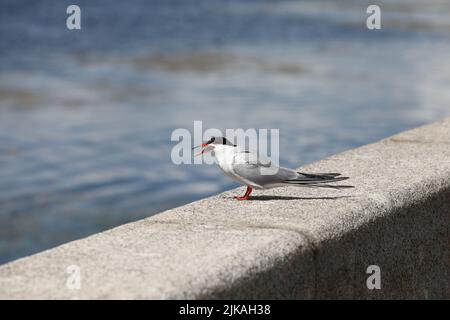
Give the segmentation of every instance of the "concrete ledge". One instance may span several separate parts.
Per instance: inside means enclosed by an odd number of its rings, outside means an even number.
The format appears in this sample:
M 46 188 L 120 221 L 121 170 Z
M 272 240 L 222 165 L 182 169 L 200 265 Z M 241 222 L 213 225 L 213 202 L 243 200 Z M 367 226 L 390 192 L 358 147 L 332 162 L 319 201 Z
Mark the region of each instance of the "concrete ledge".
M 342 191 L 334 190 L 287 188 L 256 192 L 251 202 L 236 202 L 231 197 L 242 190 L 233 190 L 177 208 L 25 258 L 0 266 L 0 298 L 64 299 L 83 298 L 91 299 L 132 298 L 158 299 L 179 298 L 309 298 L 450 298 L 450 118 L 437 123 L 411 130 L 375 143 L 339 154 L 302 168 L 311 172 L 337 171 L 349 176 L 355 189 Z M 381 290 L 368 290 L 366 269 L 370 264 L 381 267 Z M 81 289 L 68 290 L 66 267 L 77 264 L 81 271 Z

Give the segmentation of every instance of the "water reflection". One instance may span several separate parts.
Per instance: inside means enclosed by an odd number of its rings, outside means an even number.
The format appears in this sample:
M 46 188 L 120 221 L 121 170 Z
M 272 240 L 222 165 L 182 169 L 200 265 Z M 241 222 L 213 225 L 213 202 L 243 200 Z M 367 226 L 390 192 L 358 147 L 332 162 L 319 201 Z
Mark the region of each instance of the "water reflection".
M 448 115 L 450 74 L 449 3 L 430 0 L 425 7 L 420 1 L 383 1 L 383 30 L 372 33 L 364 28 L 365 1 L 273 1 L 201 1 L 195 6 L 185 1 L 134 1 L 110 6 L 104 1 L 78 1 L 85 17 L 83 30 L 77 34 L 60 27 L 66 4 L 47 1 L 30 4 L 24 1 L 5 1 L 0 19 L 0 96 L 0 262 L 4 262 L 225 190 L 236 185 L 223 176 L 217 168 L 208 166 L 175 166 L 170 162 L 171 132 L 178 127 L 192 129 L 194 120 L 203 120 L 203 128 L 280 128 L 281 165 L 298 166 L 337 152 L 376 140 L 399 131 Z

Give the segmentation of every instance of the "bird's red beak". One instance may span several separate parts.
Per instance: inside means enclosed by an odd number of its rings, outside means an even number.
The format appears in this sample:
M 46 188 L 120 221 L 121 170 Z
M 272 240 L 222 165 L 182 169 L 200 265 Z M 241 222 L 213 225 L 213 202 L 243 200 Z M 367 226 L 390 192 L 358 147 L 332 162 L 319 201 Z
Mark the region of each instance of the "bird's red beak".
M 197 148 L 201 148 L 199 147 L 204 148 L 206 147 L 210 144 L 203 143 L 199 145 L 191 149 L 193 149 L 193 150 Z M 207 153 L 208 152 L 212 150 L 213 149 L 209 150 L 203 149 L 202 151 L 195 155 L 193 156 L 198 156 L 204 154 L 206 150 Z

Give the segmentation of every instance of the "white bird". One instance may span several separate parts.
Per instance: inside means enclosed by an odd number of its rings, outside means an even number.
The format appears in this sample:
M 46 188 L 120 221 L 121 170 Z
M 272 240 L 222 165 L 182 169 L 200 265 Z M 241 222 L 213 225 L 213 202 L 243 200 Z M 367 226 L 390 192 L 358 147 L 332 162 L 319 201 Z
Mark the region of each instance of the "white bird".
M 270 161 L 264 162 L 254 153 L 242 149 L 223 137 L 212 137 L 209 141 L 193 148 L 203 148 L 199 155 L 209 152 L 215 157 L 220 168 L 226 175 L 246 186 L 247 190 L 243 196 L 234 198 L 241 200 L 248 200 L 249 196 L 254 189 L 267 189 L 285 186 L 316 187 L 322 187 L 339 189 L 346 188 L 351 188 L 354 186 L 338 185 L 332 185 L 326 184 L 348 179 L 348 177 L 340 177 L 340 173 L 319 173 L 311 174 L 299 172 L 292 169 L 274 166 Z

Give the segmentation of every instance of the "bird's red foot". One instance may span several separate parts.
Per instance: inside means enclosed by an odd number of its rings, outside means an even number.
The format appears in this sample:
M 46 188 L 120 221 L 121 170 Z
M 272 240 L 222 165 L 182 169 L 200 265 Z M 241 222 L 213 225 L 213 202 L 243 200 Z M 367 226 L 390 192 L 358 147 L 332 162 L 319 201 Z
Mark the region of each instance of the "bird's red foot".
M 247 187 L 247 189 L 244 195 L 240 197 L 237 196 L 235 197 L 234 198 L 240 201 L 243 200 L 248 200 L 250 193 L 251 195 L 252 189 L 251 187 Z

